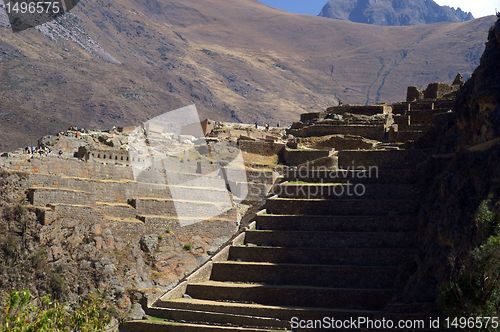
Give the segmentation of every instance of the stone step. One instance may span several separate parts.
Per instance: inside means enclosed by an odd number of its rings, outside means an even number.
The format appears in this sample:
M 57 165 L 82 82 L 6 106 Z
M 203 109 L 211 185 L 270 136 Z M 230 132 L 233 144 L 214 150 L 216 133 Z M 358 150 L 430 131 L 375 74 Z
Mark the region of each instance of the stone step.
M 225 262 L 214 263 L 210 279 L 214 281 L 231 282 L 256 283 L 270 285 L 285 285 L 325 287 L 334 288 L 366 288 L 375 289 L 382 288 L 384 289 L 393 287 L 393 278 L 386 278 L 390 275 L 397 275 L 399 268 L 392 266 L 352 266 L 342 265 L 338 266 L 324 265 L 300 264 L 281 264 L 249 262 L 239 262 L 229 261 Z
M 281 198 L 318 199 L 318 198 L 339 199 L 353 198 L 354 199 L 372 198 L 386 199 L 390 198 L 407 199 L 412 199 L 416 197 L 417 192 L 414 186 L 406 184 L 367 184 L 351 182 L 337 184 L 319 183 L 321 184 L 305 183 L 287 182 L 275 187 L 273 192 Z
M 249 328 L 270 328 L 283 330 L 288 328 L 290 325 L 289 321 L 285 321 L 274 318 L 253 316 L 246 313 L 237 314 L 231 313 L 210 311 L 184 308 L 175 308 L 167 307 L 163 308 L 157 307 L 147 309 L 147 314 L 153 317 L 164 319 L 171 321 L 181 322 L 195 324 L 212 324 L 220 326 L 229 326 Z
M 251 303 L 239 303 L 181 298 L 179 299 L 161 300 L 156 303 L 157 306 L 166 308 L 204 312 L 210 312 L 223 313 L 237 315 L 249 315 L 255 317 L 265 317 L 278 319 L 282 321 L 290 321 L 292 317 L 298 317 L 302 319 L 321 319 L 325 317 L 335 317 L 339 319 L 347 319 L 353 317 L 373 317 L 381 315 L 378 311 L 360 310 L 348 310 L 321 308 L 303 307 L 279 306 L 264 305 Z
M 291 169 L 286 169 L 283 176 L 284 180 L 293 181 L 299 181 L 313 183 L 344 183 L 348 182 L 355 183 L 364 183 L 393 184 L 410 184 L 416 182 L 416 172 L 414 168 L 389 170 L 385 169 L 379 169 L 375 167 L 371 167 L 370 169 L 362 170 L 347 169 L 339 170 L 329 170 L 321 169 L 313 170 L 301 169 L 297 170 Z
M 278 264 L 282 263 L 289 264 L 325 264 L 336 265 L 389 266 L 398 265 L 407 260 L 411 259 L 415 254 L 414 249 L 400 248 L 354 248 L 350 247 L 342 248 L 293 248 L 271 247 L 239 246 L 231 246 L 229 253 L 229 260 L 233 261 L 256 262 L 266 262 Z
M 389 232 L 400 231 L 411 231 L 416 229 L 417 223 L 415 216 L 411 215 L 385 216 L 319 216 L 287 215 L 274 215 L 259 213 L 255 218 L 257 230 L 270 230 L 323 231 L 350 232 L 359 232 L 366 231 L 370 232 L 377 231 L 385 231 Z
M 293 248 L 302 248 L 306 247 L 313 248 L 410 248 L 414 246 L 416 241 L 413 232 L 324 232 L 276 231 L 266 231 L 248 230 L 245 234 L 245 244 L 251 244 L 259 246 L 284 247 Z
M 332 200 L 328 199 L 296 199 L 271 197 L 266 202 L 265 207 L 268 214 L 316 215 L 375 215 L 404 214 L 415 213 L 418 209 L 418 205 L 416 201 L 412 200 L 396 199 L 388 199 L 384 200 L 372 199 L 339 199 Z
M 219 216 L 219 215 L 224 216 L 232 212 L 232 206 L 228 204 L 215 204 L 211 202 L 192 201 L 184 200 L 176 200 L 157 198 L 137 198 L 129 200 L 129 204 L 137 209 L 138 215 L 157 215 L 177 217 L 194 217 L 207 218 Z
M 312 287 L 298 286 L 278 286 L 257 284 L 208 281 L 187 285 L 186 294 L 191 297 L 196 299 L 246 303 L 253 303 L 267 305 L 300 306 L 305 306 L 333 308 L 379 310 L 385 306 L 393 294 L 393 290 L 389 289 L 353 289 Z
M 269 332 L 269 329 L 247 328 L 224 326 L 218 326 L 203 324 L 175 323 L 166 321 L 150 320 L 148 321 L 131 321 L 123 323 L 120 327 L 120 332 L 199 332 L 240 332 L 238 331 L 247 332 Z
M 364 167 L 366 168 L 375 166 L 381 169 L 404 169 L 413 168 L 418 164 L 425 160 L 425 156 L 424 153 L 417 150 L 365 150 L 367 151 L 359 150 L 346 150 L 342 151 L 339 151 L 339 167 L 345 169 L 355 169 L 360 167 Z

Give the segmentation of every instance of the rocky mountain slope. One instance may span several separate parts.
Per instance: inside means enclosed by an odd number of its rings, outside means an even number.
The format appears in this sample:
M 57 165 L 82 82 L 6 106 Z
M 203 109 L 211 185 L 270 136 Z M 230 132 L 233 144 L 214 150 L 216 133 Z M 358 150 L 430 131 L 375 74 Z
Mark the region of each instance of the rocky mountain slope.
M 287 14 L 267 7 L 254 0 L 231 1 L 215 0 L 198 1 L 194 0 L 126 0 L 120 1 L 82 0 L 72 12 L 49 24 L 15 34 L 7 28 L 0 29 L 0 150 L 7 150 L 34 142 L 38 137 L 65 129 L 71 125 L 100 128 L 133 124 L 193 102 L 205 117 L 232 121 L 282 123 L 296 119 L 299 113 L 323 109 L 340 99 L 345 103 L 361 103 L 399 100 L 403 98 L 404 86 L 438 80 L 449 81 L 460 71 L 467 77 L 477 65 L 484 46 L 482 38 L 493 22 L 493 17 L 463 23 L 407 27 L 387 27 L 362 25 L 343 21 Z
M 320 16 L 336 19 L 347 20 L 360 23 L 394 26 L 404 26 L 420 24 L 427 24 L 445 22 L 462 22 L 474 19 L 471 13 L 462 11 L 460 8 L 456 9 L 446 6 L 441 6 L 434 1 L 430 0 L 329 0 L 322 10 Z

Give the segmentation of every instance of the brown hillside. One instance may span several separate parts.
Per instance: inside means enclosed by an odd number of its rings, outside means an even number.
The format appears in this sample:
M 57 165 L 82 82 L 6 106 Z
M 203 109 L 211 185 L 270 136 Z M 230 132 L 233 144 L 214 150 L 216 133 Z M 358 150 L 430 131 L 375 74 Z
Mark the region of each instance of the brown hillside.
M 344 102 L 359 103 L 400 100 L 406 85 L 439 80 L 450 80 L 458 72 L 468 74 L 476 67 L 484 46 L 481 38 L 495 20 L 491 17 L 464 23 L 403 27 L 381 27 L 315 17 L 291 15 L 266 7 L 252 0 L 147 0 L 95 1 L 85 0 L 71 14 L 50 25 L 16 34 L 0 27 L 0 151 L 21 146 L 44 134 L 61 130 L 70 125 L 97 127 L 136 123 L 175 108 L 194 102 L 204 116 L 231 121 L 283 123 L 296 118 L 299 113 L 329 106 L 339 98 Z

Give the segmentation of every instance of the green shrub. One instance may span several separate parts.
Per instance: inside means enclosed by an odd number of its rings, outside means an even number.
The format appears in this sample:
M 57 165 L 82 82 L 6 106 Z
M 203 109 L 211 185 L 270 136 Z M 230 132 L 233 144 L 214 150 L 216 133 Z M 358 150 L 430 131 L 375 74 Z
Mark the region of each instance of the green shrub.
M 491 235 L 499 233 L 500 219 L 498 215 L 493 212 L 490 208 L 491 200 L 483 200 L 479 206 L 474 218 L 478 229 L 478 239 L 479 243 L 485 242 Z
M 484 201 L 479 207 L 475 217 L 478 228 L 478 238 L 479 244 L 465 260 L 456 276 L 446 284 L 442 286 L 438 300 L 445 314 L 455 317 L 493 317 L 498 316 L 498 308 L 500 308 L 500 243 L 499 216 L 489 209 L 489 201 Z M 493 331 L 493 329 L 484 329 L 484 331 Z
M 191 251 L 192 247 L 192 245 L 190 244 L 185 244 L 183 247 L 184 250 L 187 251 Z
M 33 299 L 29 291 L 23 291 L 19 292 L 13 292 L 5 301 L 0 318 L 0 332 L 98 332 L 105 331 L 107 326 L 111 320 L 108 306 L 102 297 L 95 295 L 90 296 L 74 309 L 67 305 L 53 301 L 47 296 L 37 299 Z

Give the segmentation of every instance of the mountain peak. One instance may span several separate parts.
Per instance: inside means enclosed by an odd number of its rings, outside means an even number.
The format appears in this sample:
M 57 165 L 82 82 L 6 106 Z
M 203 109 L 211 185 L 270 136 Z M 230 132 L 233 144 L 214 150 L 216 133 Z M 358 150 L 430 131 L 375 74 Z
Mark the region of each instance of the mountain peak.
M 441 6 L 432 0 L 329 0 L 319 15 L 325 17 L 336 19 L 347 20 L 359 23 L 393 26 L 403 26 L 421 24 L 427 24 L 445 22 L 462 22 L 474 19 L 471 13 L 462 11 L 460 8 L 455 9 L 447 6 Z

